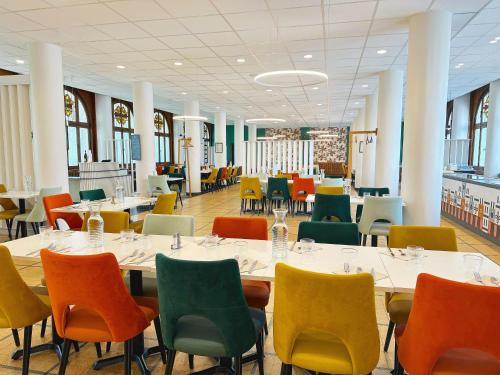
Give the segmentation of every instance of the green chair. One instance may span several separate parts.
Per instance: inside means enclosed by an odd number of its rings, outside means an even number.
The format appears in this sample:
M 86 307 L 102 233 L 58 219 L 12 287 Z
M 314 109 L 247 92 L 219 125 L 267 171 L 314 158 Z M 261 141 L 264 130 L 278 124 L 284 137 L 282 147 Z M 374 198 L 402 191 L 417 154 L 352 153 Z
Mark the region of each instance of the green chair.
M 324 178 L 321 183 L 321 186 L 343 186 L 344 184 L 343 178 Z
M 367 236 L 370 235 L 372 240 L 372 246 L 377 247 L 377 236 L 384 236 L 388 238 L 391 225 L 399 225 L 403 224 L 402 204 L 402 197 L 373 197 L 371 196 L 364 199 L 364 206 L 359 225 L 359 231 L 362 235 L 362 243 L 365 247 L 367 239 Z
M 382 196 L 385 194 L 389 194 L 389 188 L 385 187 L 380 188 L 362 187 L 358 189 L 358 196 L 363 197 L 365 193 L 369 193 L 371 197 L 372 196 Z M 356 222 L 359 223 L 361 216 L 363 208 L 363 205 L 358 205 L 356 209 Z
M 87 190 L 81 191 L 79 192 L 80 200 L 88 200 L 93 201 L 105 199 L 107 198 L 103 189 L 94 189 L 92 190 Z
M 59 194 L 61 191 L 61 187 L 55 187 L 53 188 L 44 188 L 40 189 L 39 197 L 37 199 L 31 211 L 15 216 L 14 221 L 18 222 L 17 223 L 16 228 L 16 239 L 18 238 L 21 222 L 30 223 L 33 229 L 34 233 L 39 233 L 39 224 L 46 221 L 45 210 L 43 204 L 43 197 L 51 195 Z
M 358 225 L 354 223 L 334 222 L 308 222 L 304 221 L 299 223 L 298 234 L 297 240 L 299 241 L 303 238 L 309 238 L 315 240 L 316 243 L 321 243 L 345 245 L 359 246 L 360 242 L 358 227 Z
M 165 375 L 172 375 L 175 356 L 178 351 L 194 355 L 219 358 L 220 364 L 213 369 L 203 371 L 207 372 L 221 367 L 232 370 L 232 359 L 234 359 L 234 375 L 242 375 L 242 355 L 256 345 L 259 375 L 264 375 L 263 362 L 263 328 L 265 316 L 261 310 L 248 307 L 243 294 L 238 263 L 234 258 L 218 261 L 188 261 L 169 258 L 161 254 L 156 254 L 156 266 L 161 325 L 165 344 L 169 350 Z
M 167 180 L 167 176 L 165 175 L 155 176 L 157 175 L 149 175 L 148 178 L 148 189 L 151 195 L 152 196 L 156 196 L 160 194 L 167 194 L 171 192 Z
M 291 198 L 289 190 L 288 182 L 287 178 L 277 178 L 269 177 L 267 184 L 267 190 L 266 197 L 269 202 L 268 209 L 268 214 L 271 213 L 273 202 L 281 207 L 281 203 L 286 203 L 288 209 L 290 209 L 290 202 Z
M 142 234 L 161 235 L 170 235 L 178 233 L 183 236 L 194 236 L 194 217 L 186 215 L 171 215 L 149 214 L 145 216 L 142 232 Z
M 350 223 L 352 223 L 350 207 L 350 197 L 347 195 L 338 195 L 316 194 L 315 197 L 315 201 L 312 213 L 311 221 L 318 221 L 331 220 Z

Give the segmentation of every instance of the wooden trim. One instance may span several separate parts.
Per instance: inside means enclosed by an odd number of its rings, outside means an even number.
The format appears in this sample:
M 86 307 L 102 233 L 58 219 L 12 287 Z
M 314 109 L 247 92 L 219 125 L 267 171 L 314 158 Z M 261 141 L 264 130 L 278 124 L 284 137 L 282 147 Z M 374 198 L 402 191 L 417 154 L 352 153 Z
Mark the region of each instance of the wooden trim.
M 489 91 L 489 84 L 486 85 L 475 90 L 470 93 L 469 119 L 468 139 L 470 139 L 469 148 L 469 155 L 468 162 L 469 160 L 469 165 L 473 166 L 473 155 L 474 139 L 474 135 L 475 115 L 481 100 L 484 94 Z

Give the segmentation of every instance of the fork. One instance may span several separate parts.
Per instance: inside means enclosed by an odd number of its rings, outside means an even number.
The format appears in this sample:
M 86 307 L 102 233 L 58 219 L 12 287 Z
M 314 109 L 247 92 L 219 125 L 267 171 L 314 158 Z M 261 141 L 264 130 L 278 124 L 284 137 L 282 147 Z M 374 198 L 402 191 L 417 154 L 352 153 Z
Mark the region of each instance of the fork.
M 344 263 L 344 271 L 347 275 L 348 273 L 349 275 L 350 269 L 349 263 L 345 262 Z
M 130 258 L 132 258 L 136 257 L 139 252 L 139 249 L 135 249 L 133 253 L 123 258 L 118 262 L 121 263 Z
M 490 278 L 491 283 L 497 286 L 500 286 L 500 283 L 496 277 L 492 276 Z
M 485 284 L 484 283 L 479 273 L 480 272 L 474 271 L 473 273 L 475 281 L 481 284 Z

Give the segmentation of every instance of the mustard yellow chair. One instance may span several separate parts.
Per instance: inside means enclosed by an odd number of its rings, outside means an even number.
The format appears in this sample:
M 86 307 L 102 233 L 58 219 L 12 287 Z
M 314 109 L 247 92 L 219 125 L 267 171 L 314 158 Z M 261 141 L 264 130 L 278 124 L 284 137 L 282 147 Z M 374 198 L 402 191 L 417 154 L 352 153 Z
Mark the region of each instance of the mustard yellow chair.
M 458 249 L 455 230 L 453 228 L 428 226 L 412 226 L 394 225 L 390 227 L 389 238 L 389 247 L 404 249 L 410 245 L 416 245 L 428 250 L 457 251 Z M 395 325 L 404 325 L 407 321 L 410 313 L 413 300 L 413 293 L 386 293 L 385 298 L 386 309 L 389 314 L 390 319 L 384 347 L 385 353 L 388 350 Z
M 22 373 L 27 375 L 29 372 L 29 367 L 31 347 L 32 329 L 33 325 L 48 318 L 52 313 L 48 296 L 35 294 L 27 284 L 23 280 L 17 271 L 9 251 L 6 246 L 0 246 L 0 262 L 2 270 L 0 273 L 0 328 L 9 328 L 13 330 L 24 328 L 23 349 L 23 364 Z
M 375 312 L 374 279 L 369 273 L 346 275 L 333 275 L 310 272 L 290 267 L 282 263 L 277 263 L 275 273 L 274 332 L 274 346 L 276 354 L 282 362 L 282 375 L 291 375 L 292 365 L 321 373 L 336 374 L 368 374 L 376 367 L 379 357 L 379 336 Z
M 259 177 L 242 177 L 240 180 L 240 197 L 241 201 L 240 214 L 246 210 L 247 201 L 249 201 L 251 205 L 252 209 L 256 209 L 256 204 L 259 203 L 260 205 L 260 210 L 263 211 L 264 209 L 264 195 L 261 188 Z
M 104 233 L 120 233 L 120 231 L 125 230 L 129 228 L 129 214 L 126 212 L 101 211 L 99 215 L 103 218 L 104 224 Z M 87 222 L 90 216 L 89 212 L 84 213 L 84 218 L 81 231 L 87 231 Z
M 343 187 L 335 186 L 318 186 L 316 189 L 315 193 L 317 194 L 336 195 L 342 195 L 344 194 Z
M 175 205 L 177 197 L 177 192 L 172 192 L 167 194 L 160 194 L 157 198 L 155 205 L 151 213 L 154 214 L 170 215 L 174 213 Z M 137 233 L 142 233 L 143 223 L 144 225 L 144 220 L 140 220 L 129 224 L 131 228 Z
M 0 220 L 5 220 L 7 225 L 9 239 L 12 240 L 12 227 L 14 218 L 19 214 L 19 209 L 11 199 L 7 198 L 0 198 L 0 205 L 3 209 L 3 211 L 0 211 Z M 0 184 L 0 193 L 8 192 L 4 184 Z
M 203 187 L 207 190 L 213 191 L 215 186 L 217 182 L 218 170 L 220 169 L 216 168 L 212 168 L 211 171 L 210 175 L 206 178 L 205 179 L 201 179 L 201 183 Z

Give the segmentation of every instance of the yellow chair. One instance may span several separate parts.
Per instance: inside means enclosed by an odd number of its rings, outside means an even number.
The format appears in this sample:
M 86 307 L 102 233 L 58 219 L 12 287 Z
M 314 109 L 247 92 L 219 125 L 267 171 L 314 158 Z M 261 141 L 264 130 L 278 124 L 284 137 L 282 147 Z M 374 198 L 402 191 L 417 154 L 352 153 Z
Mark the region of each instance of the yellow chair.
M 264 211 L 263 202 L 264 195 L 261 188 L 260 181 L 258 177 L 242 177 L 240 181 L 240 197 L 241 201 L 240 214 L 246 210 L 247 201 L 250 201 L 253 210 L 255 209 L 256 203 L 260 203 L 260 210 Z
M 210 187 L 211 192 L 213 189 L 217 181 L 218 169 L 219 168 L 212 168 L 211 171 L 210 175 L 206 178 L 201 180 L 202 187 L 204 184 L 204 186 L 207 191 Z
M 404 249 L 410 245 L 416 245 L 428 250 L 457 251 L 458 249 L 455 231 L 453 228 L 428 226 L 412 226 L 394 225 L 390 227 L 389 238 L 389 247 Z M 390 319 L 383 351 L 387 352 L 394 329 L 395 325 L 404 325 L 408 319 L 410 313 L 413 300 L 413 293 L 386 293 L 385 298 L 386 309 L 389 314 Z
M 168 169 L 168 173 L 171 174 L 171 173 L 175 173 L 176 167 L 174 166 L 169 166 Z
M 274 332 L 274 346 L 276 354 L 282 362 L 282 375 L 291 375 L 291 365 L 322 373 L 335 374 L 368 374 L 376 367 L 379 357 L 379 338 L 375 310 L 374 279 L 369 273 L 346 275 L 333 275 L 309 272 L 278 263 L 275 272 Z
M 318 186 L 315 193 L 317 194 L 336 195 L 342 195 L 344 194 L 343 187 L 335 186 Z
M 29 366 L 31 347 L 32 327 L 36 323 L 47 319 L 52 313 L 48 296 L 35 294 L 23 280 L 17 271 L 9 251 L 6 246 L 0 246 L 0 263 L 2 267 L 0 274 L 0 328 L 9 328 L 17 333 L 17 329 L 24 328 L 23 349 L 23 364 L 22 373 L 27 375 L 29 372 Z M 44 348 L 49 348 L 51 344 L 46 344 Z
M 11 199 L 7 198 L 0 198 L 0 205 L 3 209 L 3 211 L 0 211 L 0 220 L 5 220 L 7 225 L 9 239 L 12 240 L 12 227 L 14 218 L 19 214 L 19 209 Z M 0 184 L 0 193 L 4 193 L 8 191 L 7 190 L 4 184 Z
M 225 178 L 226 186 L 229 186 L 231 183 L 232 175 L 233 171 L 233 167 L 228 167 L 227 172 Z
M 174 213 L 174 210 L 177 196 L 177 192 L 173 192 L 166 194 L 160 194 L 157 198 L 155 205 L 152 211 L 152 214 L 157 214 L 170 215 Z M 129 224 L 129 227 L 137 233 L 142 233 L 142 231 L 144 220 L 140 220 Z
M 120 233 L 121 230 L 129 229 L 129 214 L 126 212 L 102 211 L 101 210 L 100 215 L 103 219 L 104 223 L 104 233 Z M 82 226 L 81 231 L 87 231 L 87 222 L 90 216 L 90 212 L 85 212 Z

